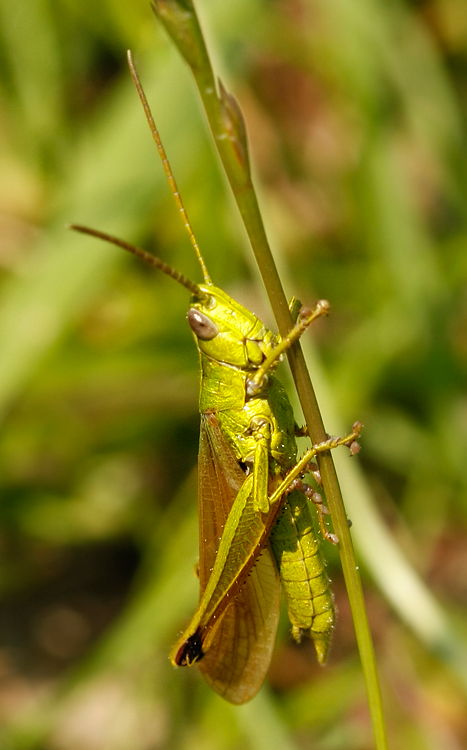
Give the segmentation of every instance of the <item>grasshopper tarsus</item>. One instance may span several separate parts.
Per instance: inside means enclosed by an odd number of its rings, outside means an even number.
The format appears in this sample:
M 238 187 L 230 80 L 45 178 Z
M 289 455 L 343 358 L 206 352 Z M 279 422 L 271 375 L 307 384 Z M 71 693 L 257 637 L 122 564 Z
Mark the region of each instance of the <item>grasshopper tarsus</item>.
M 317 485 L 321 487 L 322 485 L 321 473 L 316 463 L 312 462 L 309 462 L 307 469 L 307 470 L 313 477 Z
M 330 513 L 329 509 L 324 503 L 321 495 L 319 492 L 313 491 L 311 497 L 311 499 L 320 512 L 325 515 L 329 515 Z
M 355 440 L 348 446 L 350 451 L 351 456 L 357 455 L 361 449 L 361 447 L 358 441 Z
M 296 325 L 297 325 L 306 329 L 313 321 L 319 317 L 328 315 L 331 307 L 329 301 L 325 299 L 320 299 L 316 304 L 314 308 L 310 309 L 304 306 L 300 308 Z

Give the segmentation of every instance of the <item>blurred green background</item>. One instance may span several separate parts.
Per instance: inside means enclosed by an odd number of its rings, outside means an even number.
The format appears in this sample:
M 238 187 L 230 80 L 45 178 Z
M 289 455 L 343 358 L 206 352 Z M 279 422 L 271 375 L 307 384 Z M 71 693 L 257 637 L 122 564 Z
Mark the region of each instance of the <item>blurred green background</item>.
M 311 645 L 294 646 L 284 617 L 267 685 L 250 704 L 235 709 L 208 690 L 197 670 L 173 670 L 167 652 L 196 605 L 197 584 L 193 571 L 197 556 L 196 486 L 198 359 L 186 321 L 187 292 L 120 251 L 65 230 L 69 221 L 95 226 L 148 248 L 197 281 L 200 273 L 181 225 L 126 66 L 125 50 L 131 47 L 194 229 L 214 281 L 273 325 L 235 207 L 220 171 L 190 75 L 143 0 L 0 0 L 0 642 L 0 745 L 3 750 L 225 750 L 351 750 L 372 748 L 364 687 L 336 550 L 325 544 L 339 615 L 329 667 L 317 667 Z M 467 746 L 467 390 L 467 6 L 463 0 L 222 0 L 199 0 L 198 9 L 217 70 L 244 109 L 264 219 L 288 292 L 309 303 L 324 297 L 332 302 L 332 316 L 316 325 L 306 344 L 329 433 L 342 431 L 358 418 L 365 423 L 360 458 L 337 457 L 352 521 L 381 677 L 391 747 L 401 750 L 460 750 Z

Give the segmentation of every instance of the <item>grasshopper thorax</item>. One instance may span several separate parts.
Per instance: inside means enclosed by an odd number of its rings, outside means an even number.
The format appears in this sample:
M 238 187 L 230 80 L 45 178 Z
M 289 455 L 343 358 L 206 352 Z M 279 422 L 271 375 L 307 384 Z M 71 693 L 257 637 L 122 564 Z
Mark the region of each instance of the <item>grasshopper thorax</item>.
M 200 353 L 220 363 L 249 370 L 259 367 L 269 352 L 276 344 L 276 337 L 255 315 L 231 298 L 228 294 L 211 284 L 199 285 L 201 295 L 192 297 L 191 304 L 187 317 Z

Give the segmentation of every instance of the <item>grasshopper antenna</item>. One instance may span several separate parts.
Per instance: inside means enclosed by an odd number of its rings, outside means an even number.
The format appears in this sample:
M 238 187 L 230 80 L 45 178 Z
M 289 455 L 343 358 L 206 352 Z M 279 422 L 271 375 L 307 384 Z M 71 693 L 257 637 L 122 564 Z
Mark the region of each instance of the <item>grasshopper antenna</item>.
M 185 287 L 201 300 L 209 296 L 201 289 L 199 285 L 192 281 L 159 258 L 125 241 L 101 231 L 81 225 L 73 224 L 69 224 L 68 228 L 97 238 L 113 244 L 130 252 L 143 260 L 150 265 L 157 268 Z
M 204 280 L 206 284 L 213 284 L 202 256 L 184 206 L 164 148 L 161 140 L 152 114 L 133 61 L 131 50 L 127 50 L 127 55 L 130 72 L 141 102 L 154 140 L 156 144 L 169 185 L 176 204 L 181 215 L 187 232 L 201 268 Z

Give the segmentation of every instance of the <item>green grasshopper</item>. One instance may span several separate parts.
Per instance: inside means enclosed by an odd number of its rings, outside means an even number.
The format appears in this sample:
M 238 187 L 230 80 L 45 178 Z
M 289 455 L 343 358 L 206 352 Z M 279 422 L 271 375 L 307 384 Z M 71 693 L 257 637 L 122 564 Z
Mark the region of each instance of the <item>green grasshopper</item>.
M 195 283 L 153 255 L 105 233 L 74 224 L 73 229 L 107 241 L 132 252 L 177 281 L 192 293 L 187 317 L 199 352 L 201 375 L 200 402 L 201 425 L 198 470 L 200 601 L 192 620 L 171 651 L 171 662 L 176 666 L 189 666 L 196 662 L 209 685 L 231 703 L 240 704 L 250 700 L 257 692 L 269 667 L 278 624 L 282 582 L 294 637 L 298 642 L 305 635 L 313 639 L 319 663 L 326 662 L 335 615 L 323 560 L 313 527 L 307 497 L 316 504 L 321 533 L 334 544 L 339 540 L 326 529 L 324 515 L 327 511 L 318 492 L 302 482 L 305 473 L 311 471 L 319 481 L 317 466 L 309 462 L 319 453 L 346 444 L 355 454 L 361 425 L 356 422 L 350 435 L 343 438 L 332 438 L 309 449 L 299 461 L 295 437 L 307 434 L 297 428 L 288 396 L 273 373 L 283 355 L 317 317 L 327 313 L 329 304 L 322 300 L 310 311 L 291 303 L 295 324 L 285 339 L 273 334 L 257 317 L 212 283 L 192 230 L 142 87 L 129 53 L 130 70 L 146 114 L 171 189 L 201 267 L 203 284 Z

